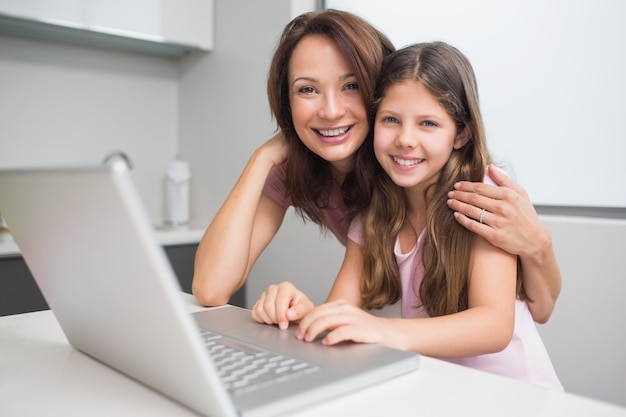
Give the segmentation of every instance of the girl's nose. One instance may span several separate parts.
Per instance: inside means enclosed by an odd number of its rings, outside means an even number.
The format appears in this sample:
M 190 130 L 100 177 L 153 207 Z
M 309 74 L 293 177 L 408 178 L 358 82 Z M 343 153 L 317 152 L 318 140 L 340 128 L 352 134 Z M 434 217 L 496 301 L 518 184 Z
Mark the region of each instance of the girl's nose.
M 417 133 L 411 129 L 403 128 L 397 135 L 395 140 L 396 146 L 406 148 L 414 148 L 419 144 L 419 139 Z

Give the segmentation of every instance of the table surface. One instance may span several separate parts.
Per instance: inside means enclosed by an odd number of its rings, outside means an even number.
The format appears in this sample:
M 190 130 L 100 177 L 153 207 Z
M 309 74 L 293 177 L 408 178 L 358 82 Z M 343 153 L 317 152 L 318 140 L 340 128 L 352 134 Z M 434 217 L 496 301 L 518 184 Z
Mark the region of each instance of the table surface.
M 43 311 L 9 316 L 0 318 L 0 414 L 10 416 L 135 416 L 197 416 L 197 414 L 77 351 L 71 347 L 51 311 Z M 290 414 L 296 416 L 343 416 L 351 413 L 361 416 L 399 415 L 478 416 L 617 416 L 626 417 L 626 408 L 567 393 L 553 391 L 423 356 L 418 370 L 382 383 Z M 189 294 L 180 294 L 190 312 L 202 309 Z

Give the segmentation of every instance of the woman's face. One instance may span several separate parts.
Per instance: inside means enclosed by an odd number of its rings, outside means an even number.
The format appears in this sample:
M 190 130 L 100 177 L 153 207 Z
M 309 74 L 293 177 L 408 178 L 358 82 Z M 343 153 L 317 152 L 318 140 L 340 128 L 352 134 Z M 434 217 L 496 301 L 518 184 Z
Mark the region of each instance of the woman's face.
M 344 162 L 350 170 L 354 154 L 364 141 L 369 129 L 365 104 L 362 99 L 357 80 L 351 68 L 334 42 L 324 36 L 310 35 L 302 39 L 295 48 L 290 61 L 288 78 L 290 103 L 295 130 L 303 143 L 310 150 L 339 168 Z

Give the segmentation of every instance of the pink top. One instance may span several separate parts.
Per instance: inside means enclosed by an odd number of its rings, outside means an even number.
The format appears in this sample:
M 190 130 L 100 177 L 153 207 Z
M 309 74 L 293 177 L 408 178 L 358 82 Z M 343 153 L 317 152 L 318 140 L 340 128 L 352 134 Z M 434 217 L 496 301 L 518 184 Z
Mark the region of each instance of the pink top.
M 322 209 L 322 224 L 329 229 L 345 247 L 349 224 L 344 220 L 347 209 L 343 199 L 341 188 L 334 182 L 329 197 L 329 207 Z M 285 165 L 282 165 L 272 168 L 264 186 L 263 193 L 284 208 L 288 208 L 293 205 L 291 197 L 287 193 L 285 183 L 286 174 Z
M 515 303 L 515 320 L 513 336 L 508 346 L 500 352 L 463 358 L 445 359 L 448 361 L 493 373 L 525 381 L 556 390 L 563 390 L 541 338 L 537 330 L 527 303 L 518 299 Z M 421 232 L 414 247 L 408 253 L 402 253 L 398 238 L 395 243 L 394 252 L 399 268 L 402 289 L 401 302 L 401 317 L 406 318 L 428 318 L 428 314 L 420 307 L 419 288 L 423 278 L 424 271 L 421 253 L 425 231 Z M 358 244 L 363 245 L 363 235 L 362 220 L 358 218 L 351 223 L 348 238 Z

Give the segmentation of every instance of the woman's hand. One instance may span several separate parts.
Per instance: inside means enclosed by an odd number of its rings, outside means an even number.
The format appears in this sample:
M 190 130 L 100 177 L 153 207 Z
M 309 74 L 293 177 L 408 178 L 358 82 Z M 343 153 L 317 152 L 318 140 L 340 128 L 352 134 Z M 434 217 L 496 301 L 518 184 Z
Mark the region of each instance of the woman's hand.
M 284 282 L 277 285 L 270 285 L 266 291 L 262 293 L 260 297 L 255 304 L 251 314 L 253 319 L 261 323 L 270 324 L 277 324 L 283 330 L 287 329 L 290 322 L 299 320 L 315 307 L 308 297 L 300 291 L 290 282 Z
M 526 292 L 532 301 L 528 304 L 534 320 L 542 324 L 548 321 L 554 309 L 556 301 L 561 291 L 562 279 L 552 244 L 552 238 L 548 230 L 541 222 L 525 190 L 494 166 L 490 164 L 488 174 L 499 186 L 469 182 L 459 182 L 449 194 L 448 206 L 453 210 L 456 220 L 469 230 L 479 235 L 493 245 L 511 254 L 519 256 L 522 264 L 522 277 Z
M 278 131 L 275 135 L 268 140 L 259 147 L 256 152 L 261 154 L 271 162 L 273 166 L 277 166 L 282 164 L 286 160 L 288 153 L 288 144 L 284 135 L 282 131 Z
M 489 176 L 500 186 L 463 181 L 456 184 L 455 189 L 448 194 L 448 206 L 455 211 L 454 215 L 458 222 L 469 230 L 479 235 L 495 246 L 509 253 L 522 256 L 533 256 L 537 253 L 551 248 L 538 247 L 538 244 L 545 242 L 545 235 L 549 234 L 546 228 L 542 225 L 526 191 L 495 166 L 489 165 Z
M 385 334 L 386 330 L 385 319 L 374 316 L 354 305 L 342 300 L 337 300 L 322 305 L 314 309 L 301 320 L 296 335 L 299 339 L 310 342 L 314 340 L 323 332 L 329 332 L 322 338 L 322 344 L 333 345 L 345 341 L 350 341 L 362 343 L 382 343 L 386 341 Z

